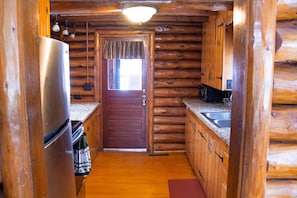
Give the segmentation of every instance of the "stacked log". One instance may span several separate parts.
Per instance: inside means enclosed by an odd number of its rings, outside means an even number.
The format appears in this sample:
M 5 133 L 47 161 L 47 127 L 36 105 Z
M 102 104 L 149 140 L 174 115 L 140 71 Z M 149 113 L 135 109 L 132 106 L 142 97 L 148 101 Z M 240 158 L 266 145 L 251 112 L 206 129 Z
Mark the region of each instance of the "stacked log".
M 297 197 L 297 135 L 297 51 L 297 28 L 297 16 L 296 14 L 297 2 L 284 0 L 278 1 L 276 35 L 277 33 L 277 43 L 276 47 L 274 77 L 271 120 L 270 129 L 270 142 L 267 159 L 267 174 L 266 197 Z
M 76 28 L 69 31 L 75 31 L 75 38 L 70 38 L 72 37 L 62 35 L 57 37 L 59 39 L 69 44 L 70 58 L 70 74 L 71 96 L 71 102 L 91 102 L 96 101 L 96 96 L 95 77 L 96 79 L 95 70 L 94 43 L 94 29 L 87 23 L 76 23 Z
M 156 28 L 155 43 L 155 55 L 154 78 L 154 125 L 153 146 L 155 152 L 178 151 L 184 151 L 185 109 L 181 98 L 190 97 L 198 97 L 198 87 L 201 83 L 200 79 L 201 75 L 200 66 L 201 68 L 201 45 L 202 25 L 198 25 L 196 26 L 169 26 L 161 28 Z

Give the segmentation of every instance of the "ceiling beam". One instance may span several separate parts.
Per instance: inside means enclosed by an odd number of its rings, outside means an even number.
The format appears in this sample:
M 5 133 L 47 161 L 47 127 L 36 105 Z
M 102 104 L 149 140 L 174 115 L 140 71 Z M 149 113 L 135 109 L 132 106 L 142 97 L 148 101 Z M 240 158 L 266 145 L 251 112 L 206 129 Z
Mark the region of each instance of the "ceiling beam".
M 51 1 L 51 14 L 74 16 L 100 15 L 106 15 L 119 14 L 124 6 L 123 4 L 119 3 L 119 1 L 90 1 L 84 2 L 80 1 L 73 1 L 71 2 L 67 1 L 59 2 L 55 1 Z M 158 11 L 157 15 L 165 15 L 188 16 L 205 16 L 214 15 L 213 11 L 229 10 L 233 10 L 233 3 L 231 2 L 186 2 L 188 3 L 179 1 L 174 3 L 152 4 L 151 6 L 157 7 Z M 133 2 L 138 2 L 136 1 L 130 1 Z
M 223 2 L 221 3 L 229 2 L 233 2 L 233 0 L 185 0 L 187 1 L 183 0 L 85 0 L 87 1 L 79 0 L 50 0 L 51 3 L 58 2 L 95 2 L 110 4 L 111 3 L 119 3 L 117 4 L 124 3 L 140 3 L 142 4 L 147 3 L 160 4 L 182 2 L 203 2 L 214 3 Z

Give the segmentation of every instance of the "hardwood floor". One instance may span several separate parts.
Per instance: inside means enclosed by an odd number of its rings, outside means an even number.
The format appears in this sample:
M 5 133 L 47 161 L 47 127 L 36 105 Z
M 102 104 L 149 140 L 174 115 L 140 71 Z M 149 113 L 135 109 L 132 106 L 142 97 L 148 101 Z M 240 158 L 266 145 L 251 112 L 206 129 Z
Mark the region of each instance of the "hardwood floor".
M 173 153 L 166 156 L 151 156 L 147 153 L 143 152 L 130 152 L 108 151 L 99 152 L 94 162 L 92 162 L 92 168 L 91 172 L 87 178 L 84 186 L 80 192 L 79 198 L 160 198 L 169 198 L 168 179 L 183 179 L 196 178 L 195 174 L 192 170 L 184 153 Z

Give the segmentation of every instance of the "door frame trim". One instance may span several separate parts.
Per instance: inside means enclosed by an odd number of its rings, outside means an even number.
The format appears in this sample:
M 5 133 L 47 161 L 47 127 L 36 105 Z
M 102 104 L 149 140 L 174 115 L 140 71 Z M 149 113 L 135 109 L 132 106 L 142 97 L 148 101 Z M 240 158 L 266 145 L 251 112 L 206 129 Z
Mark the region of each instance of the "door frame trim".
M 96 76 L 95 83 L 95 89 L 100 91 L 96 92 L 95 98 L 98 102 L 102 104 L 102 70 L 103 72 L 102 65 L 102 53 L 103 49 L 102 40 L 107 37 L 109 38 L 114 36 L 117 37 L 120 35 L 125 35 L 129 36 L 133 35 L 138 36 L 142 35 L 148 37 L 148 49 L 149 55 L 148 53 L 147 82 L 147 128 L 148 126 L 147 135 L 147 142 L 146 146 L 147 152 L 152 153 L 153 151 L 153 109 L 154 97 L 153 93 L 154 87 L 153 83 L 154 77 L 154 58 L 155 54 L 154 53 L 155 45 L 154 40 L 155 42 L 155 32 L 146 30 L 117 30 L 113 29 L 111 30 L 106 29 L 102 30 L 94 30 L 95 42 L 95 69 Z M 104 108 L 101 108 L 101 112 L 102 110 Z M 102 116 L 101 117 L 102 122 Z

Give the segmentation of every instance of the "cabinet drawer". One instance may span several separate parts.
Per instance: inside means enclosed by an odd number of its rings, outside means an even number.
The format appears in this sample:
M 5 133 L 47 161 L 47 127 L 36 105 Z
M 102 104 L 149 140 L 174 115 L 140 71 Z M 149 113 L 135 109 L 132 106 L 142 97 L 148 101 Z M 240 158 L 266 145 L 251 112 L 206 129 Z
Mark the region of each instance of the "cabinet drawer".
M 96 121 L 95 116 L 97 114 L 93 113 L 83 124 L 84 128 L 84 130 L 88 135 L 88 132 L 91 132 L 93 130 L 95 122 L 94 124 L 95 119 Z
M 227 196 L 227 185 L 223 184 L 222 183 L 221 190 L 221 198 L 226 198 Z
M 87 120 L 83 123 L 84 129 L 88 143 L 90 151 L 91 157 L 91 161 L 93 161 L 94 160 L 99 149 L 99 137 L 98 128 L 99 128 L 97 120 L 97 111 L 94 111 Z
M 222 183 L 226 185 L 227 187 L 228 177 L 228 171 L 225 169 L 223 169 L 222 172 Z
M 228 170 L 229 162 L 229 153 L 226 152 L 228 151 L 224 151 L 223 154 L 224 162 L 223 160 L 223 165 L 226 170 Z

